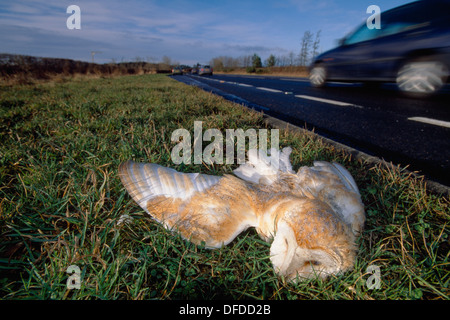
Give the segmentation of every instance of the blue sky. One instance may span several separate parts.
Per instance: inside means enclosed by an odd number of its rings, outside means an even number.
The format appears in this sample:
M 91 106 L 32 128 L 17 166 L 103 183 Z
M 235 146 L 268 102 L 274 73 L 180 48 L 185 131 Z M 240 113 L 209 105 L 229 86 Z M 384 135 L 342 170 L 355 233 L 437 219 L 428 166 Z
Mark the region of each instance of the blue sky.
M 288 0 L 284 1 L 266 0 L 253 1 L 237 0 L 206 1 L 200 0 L 157 0 L 153 1 L 135 0 L 128 1 L 108 0 L 91 1 L 61 0 L 0 0 L 0 52 L 52 57 L 68 58 L 87 61 L 91 60 L 91 51 L 102 51 L 94 57 L 96 62 L 103 63 L 114 61 L 132 61 L 139 57 L 144 60 L 158 62 L 165 55 L 182 64 L 207 63 L 214 57 L 225 55 L 235 57 L 257 53 L 264 59 L 271 55 L 287 55 L 291 51 L 298 54 L 303 33 L 308 30 L 314 33 L 321 29 L 321 50 L 325 51 L 335 46 L 337 40 L 345 35 L 370 16 L 365 11 L 370 4 L 379 5 L 382 11 L 413 1 L 409 0 Z M 81 30 L 69 30 L 66 26 L 66 19 L 71 15 L 66 13 L 67 6 L 77 4 L 81 10 Z

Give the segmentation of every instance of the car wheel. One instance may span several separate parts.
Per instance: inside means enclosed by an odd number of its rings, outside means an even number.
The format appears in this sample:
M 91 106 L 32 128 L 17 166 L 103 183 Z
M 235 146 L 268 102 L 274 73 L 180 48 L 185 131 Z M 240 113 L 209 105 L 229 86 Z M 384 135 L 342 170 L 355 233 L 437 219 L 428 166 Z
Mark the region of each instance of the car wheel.
M 398 72 L 396 80 L 398 87 L 402 92 L 410 96 L 419 97 L 423 97 L 431 95 L 439 91 L 446 83 L 449 71 L 446 65 L 438 60 L 428 59 L 422 59 L 418 60 L 407 61 L 400 69 Z
M 310 82 L 313 87 L 321 87 L 325 86 L 326 82 L 327 74 L 326 70 L 324 66 L 320 64 L 318 64 L 314 66 L 310 72 L 309 78 Z

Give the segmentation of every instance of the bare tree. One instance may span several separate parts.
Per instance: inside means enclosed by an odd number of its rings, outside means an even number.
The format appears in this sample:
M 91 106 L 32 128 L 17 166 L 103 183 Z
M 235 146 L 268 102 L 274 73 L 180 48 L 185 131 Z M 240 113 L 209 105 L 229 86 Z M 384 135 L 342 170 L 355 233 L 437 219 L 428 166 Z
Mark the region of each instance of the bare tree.
M 157 58 L 153 56 L 147 56 L 146 58 L 146 62 L 151 63 L 156 63 L 158 59 L 159 58 Z
M 308 29 L 306 32 L 305 30 L 301 43 L 301 48 L 299 56 L 299 63 L 302 67 L 307 65 L 310 54 L 310 47 L 312 42 L 313 36 L 313 35 Z
M 292 63 L 293 62 L 295 54 L 292 51 L 290 54 L 292 58 L 292 61 L 288 55 L 285 55 L 277 56 L 275 60 L 276 62 L 276 66 L 280 66 L 282 67 L 292 65 L 291 61 Z
M 165 54 L 162 58 L 162 62 L 160 63 L 167 65 L 171 65 L 172 63 L 171 58 L 166 55 Z
M 242 60 L 241 65 L 243 67 L 247 67 L 251 66 L 252 62 L 252 55 L 248 55 L 246 56 L 242 56 L 241 59 Z
M 218 71 L 222 71 L 224 68 L 223 57 L 216 57 L 212 59 L 211 59 L 209 63 L 214 69 L 214 70 Z
M 162 57 L 162 61 L 158 63 L 158 70 L 168 70 L 172 67 L 171 66 L 173 63 L 170 57 L 169 57 L 165 55 Z
M 316 32 L 316 34 L 315 39 L 312 46 L 312 56 L 313 58 L 317 56 L 319 53 L 320 38 L 321 30 L 320 30 Z
M 241 64 L 242 59 L 241 57 L 237 58 L 235 58 L 228 56 L 219 56 L 210 60 L 210 65 L 212 65 L 214 69 L 220 70 L 224 70 L 228 69 L 229 70 L 238 68 L 242 63 Z
M 295 56 L 294 52 L 290 51 L 288 55 L 288 57 L 289 65 L 292 66 L 295 64 Z

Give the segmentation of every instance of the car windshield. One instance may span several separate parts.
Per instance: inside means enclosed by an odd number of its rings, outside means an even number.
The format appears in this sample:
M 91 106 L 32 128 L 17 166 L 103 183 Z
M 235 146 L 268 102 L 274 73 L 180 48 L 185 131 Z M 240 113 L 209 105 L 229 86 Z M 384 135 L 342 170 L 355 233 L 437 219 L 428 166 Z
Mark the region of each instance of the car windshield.
M 381 14 L 381 29 L 369 29 L 365 23 L 364 23 L 352 33 L 343 39 L 343 44 L 348 45 L 360 42 L 372 40 L 377 38 L 396 34 L 401 32 L 426 26 L 430 24 L 431 17 L 440 14 L 433 10 L 433 6 L 424 6 L 420 2 L 418 6 L 414 3 L 404 9 L 400 10 L 401 15 L 397 9 Z
M 361 26 L 354 32 L 344 39 L 344 44 L 347 45 L 370 40 L 377 38 L 381 35 L 381 30 L 383 29 L 371 29 L 367 28 L 366 23 L 365 23 Z

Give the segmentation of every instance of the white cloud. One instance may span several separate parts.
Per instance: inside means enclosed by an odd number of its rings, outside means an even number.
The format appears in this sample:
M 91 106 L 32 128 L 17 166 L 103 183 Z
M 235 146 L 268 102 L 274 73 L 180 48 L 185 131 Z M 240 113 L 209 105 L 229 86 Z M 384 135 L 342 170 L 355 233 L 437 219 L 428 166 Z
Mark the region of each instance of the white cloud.
M 261 55 L 283 54 L 298 47 L 301 36 L 310 25 L 303 26 L 298 17 L 291 17 L 296 24 L 297 29 L 286 27 L 285 14 L 294 11 L 311 10 L 319 14 L 324 10 L 333 8 L 334 0 L 291 0 L 287 2 L 272 4 L 262 3 L 258 6 L 229 1 L 213 5 L 209 3 L 203 6 L 193 1 L 151 1 L 133 0 L 129 1 L 105 0 L 92 1 L 84 0 L 16 0 L 9 3 L 0 3 L 0 23 L 4 26 L 0 35 L 1 51 L 89 60 L 91 50 L 104 52 L 95 57 L 98 62 L 129 60 L 139 56 L 144 58 L 149 56 L 161 58 L 164 54 L 179 62 L 206 63 L 213 57 L 221 55 L 236 56 L 257 53 Z M 81 9 L 81 30 L 67 30 L 66 25 L 67 15 L 66 7 L 76 3 Z M 272 8 L 282 8 L 282 15 L 272 19 Z

